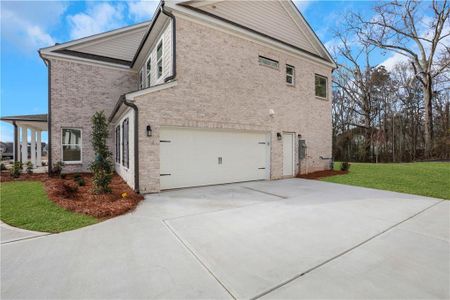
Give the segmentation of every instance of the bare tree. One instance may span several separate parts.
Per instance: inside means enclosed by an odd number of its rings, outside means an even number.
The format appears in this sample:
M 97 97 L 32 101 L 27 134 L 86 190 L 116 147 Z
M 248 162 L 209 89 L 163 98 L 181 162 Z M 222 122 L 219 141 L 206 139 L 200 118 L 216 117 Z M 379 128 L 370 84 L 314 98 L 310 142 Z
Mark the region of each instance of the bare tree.
M 431 5 L 431 15 L 425 16 L 423 7 L 424 3 L 415 0 L 395 1 L 379 4 L 374 7 L 376 16 L 368 20 L 359 14 L 352 14 L 352 28 L 363 42 L 387 50 L 395 52 L 407 57 L 410 61 L 414 70 L 414 76 L 420 81 L 424 97 L 424 122 L 425 156 L 429 158 L 432 154 L 433 144 L 433 82 L 437 76 L 448 70 L 450 63 L 436 64 L 435 60 L 440 53 L 445 57 L 450 53 L 450 47 L 445 41 L 450 35 L 450 27 L 448 23 L 450 10 L 447 0 L 442 1 L 432 0 Z M 431 17 L 430 21 L 425 20 Z

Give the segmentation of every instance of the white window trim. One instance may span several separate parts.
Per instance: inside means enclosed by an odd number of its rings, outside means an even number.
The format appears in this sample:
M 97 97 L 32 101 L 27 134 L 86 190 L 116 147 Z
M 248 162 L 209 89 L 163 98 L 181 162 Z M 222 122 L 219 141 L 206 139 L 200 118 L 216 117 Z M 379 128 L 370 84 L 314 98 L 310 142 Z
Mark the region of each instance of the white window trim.
M 295 66 L 287 64 L 286 65 L 286 84 L 289 86 L 295 86 L 295 78 L 296 74 L 295 70 Z M 292 69 L 292 75 L 287 73 L 287 69 L 290 68 Z M 292 83 L 290 83 L 287 81 L 287 77 L 291 77 L 292 79 Z
M 258 61 L 259 65 L 267 67 L 275 70 L 279 70 L 279 61 L 278 61 L 274 59 L 269 58 L 262 55 L 259 55 L 258 57 Z M 270 62 L 276 64 L 276 66 L 262 62 L 265 61 Z
M 62 127 L 61 130 L 61 141 L 60 139 L 61 147 L 61 161 L 65 164 L 69 165 L 74 164 L 82 164 L 83 160 L 83 132 L 82 128 L 74 127 Z M 66 161 L 64 160 L 63 147 L 65 145 L 74 145 L 72 144 L 64 144 L 63 141 L 63 130 L 67 130 L 65 129 L 72 129 L 79 130 L 81 134 L 80 142 L 79 146 L 80 148 L 80 161 Z
M 314 83 L 314 89 L 315 97 L 321 100 L 328 100 L 328 93 L 329 95 L 328 86 L 328 77 L 327 77 L 319 74 L 315 74 Z M 316 77 L 320 77 L 325 79 L 326 80 L 325 97 L 319 96 L 316 94 L 315 85 L 315 79 Z
M 156 48 L 156 65 L 157 79 L 161 78 L 164 72 L 163 67 L 163 63 L 164 51 L 163 47 L 164 47 L 162 38 L 157 45 Z M 161 45 L 161 56 L 158 60 L 158 49 Z M 159 74 L 159 63 L 161 63 L 161 74 Z

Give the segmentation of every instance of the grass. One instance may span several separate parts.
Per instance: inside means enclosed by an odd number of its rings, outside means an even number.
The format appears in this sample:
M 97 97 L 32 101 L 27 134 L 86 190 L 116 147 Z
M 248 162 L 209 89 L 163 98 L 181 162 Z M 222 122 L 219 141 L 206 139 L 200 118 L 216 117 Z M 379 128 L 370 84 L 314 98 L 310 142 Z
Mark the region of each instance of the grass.
M 48 198 L 42 183 L 35 181 L 23 181 L 19 182 L 10 182 L 2 183 L 0 187 L 0 217 L 2 221 L 12 226 L 30 230 L 54 233 L 71 230 L 97 223 L 97 219 L 92 217 L 67 211 L 57 205 Z
M 349 174 L 324 178 L 321 180 L 330 182 L 372 188 L 439 198 L 444 199 L 450 199 L 450 163 L 440 162 L 422 162 L 418 163 L 392 163 L 386 164 L 356 163 L 352 163 Z M 339 169 L 340 163 L 335 163 L 335 169 Z

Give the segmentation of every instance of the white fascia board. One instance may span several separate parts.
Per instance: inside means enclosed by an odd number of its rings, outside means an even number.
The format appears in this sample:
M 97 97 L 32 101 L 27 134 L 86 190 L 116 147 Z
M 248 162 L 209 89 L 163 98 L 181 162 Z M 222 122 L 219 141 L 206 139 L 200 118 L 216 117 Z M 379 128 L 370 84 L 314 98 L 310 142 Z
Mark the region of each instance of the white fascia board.
M 49 53 L 41 52 L 42 57 L 47 58 L 52 58 L 67 61 L 75 61 L 79 63 L 90 65 L 99 65 L 103 67 L 111 68 L 116 69 L 120 69 L 126 71 L 135 72 L 128 66 L 101 61 L 97 60 L 93 60 L 64 54 L 51 52 Z
M 126 94 L 125 96 L 126 100 L 130 101 L 134 101 L 135 98 L 141 96 L 159 91 L 170 88 L 174 87 L 178 84 L 176 80 L 158 85 L 144 89 Z
M 74 40 L 56 45 L 48 47 L 42 48 L 39 50 L 43 53 L 46 53 L 75 45 L 84 43 L 98 39 L 106 38 L 112 36 L 125 32 L 129 31 L 133 31 L 140 28 L 150 26 L 148 25 L 152 22 L 147 21 L 135 25 L 124 27 L 110 31 L 93 35 L 86 37 Z
M 294 16 L 300 20 L 305 23 L 306 26 L 308 31 L 314 38 L 316 42 L 326 55 L 328 59 L 332 62 L 333 66 L 333 68 L 337 68 L 337 66 L 334 60 L 331 56 L 329 52 L 325 47 L 316 34 L 312 29 L 309 24 L 299 10 L 292 1 L 287 1 L 288 4 L 293 12 Z M 309 41 L 309 39 L 308 35 L 306 35 L 308 39 Z M 284 8 L 283 0 L 282 4 Z
M 252 32 L 247 30 L 201 13 L 196 12 L 187 8 L 170 4 L 170 7 L 176 17 L 181 17 L 200 24 L 208 26 L 217 30 L 222 30 L 222 31 L 260 44 L 266 46 L 271 46 L 277 50 L 282 50 L 292 55 L 296 55 L 322 65 L 332 68 L 336 68 L 336 64 L 331 60 L 333 62 L 329 62 L 298 50 L 294 48 L 274 40 Z M 167 2 L 168 5 L 171 2 Z

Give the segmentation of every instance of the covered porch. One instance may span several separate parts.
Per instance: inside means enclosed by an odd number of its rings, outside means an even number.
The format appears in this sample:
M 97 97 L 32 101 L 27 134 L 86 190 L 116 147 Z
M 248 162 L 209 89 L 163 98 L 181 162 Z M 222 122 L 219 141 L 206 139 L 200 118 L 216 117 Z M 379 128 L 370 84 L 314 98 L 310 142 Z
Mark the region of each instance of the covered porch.
M 35 115 L 5 116 L 0 118 L 0 120 L 12 124 L 14 128 L 14 139 L 13 143 L 14 147 L 13 152 L 13 158 L 15 162 L 20 161 L 25 164 L 29 161 L 33 164 L 33 168 L 40 170 L 46 171 L 46 168 L 42 168 L 43 164 L 42 155 L 42 132 L 48 131 L 48 118 L 47 114 L 37 114 Z M 28 151 L 28 146 L 30 146 L 30 151 Z

